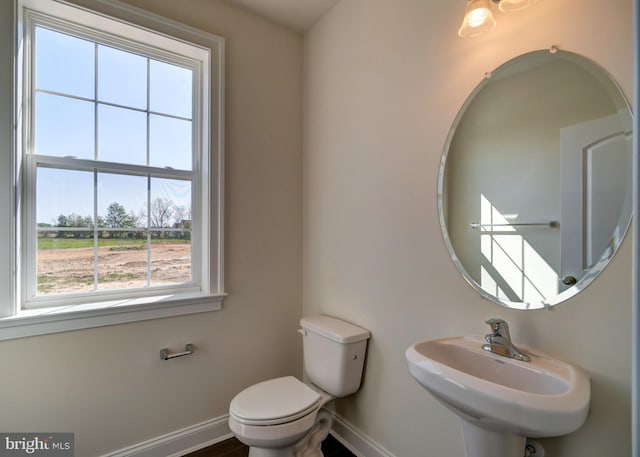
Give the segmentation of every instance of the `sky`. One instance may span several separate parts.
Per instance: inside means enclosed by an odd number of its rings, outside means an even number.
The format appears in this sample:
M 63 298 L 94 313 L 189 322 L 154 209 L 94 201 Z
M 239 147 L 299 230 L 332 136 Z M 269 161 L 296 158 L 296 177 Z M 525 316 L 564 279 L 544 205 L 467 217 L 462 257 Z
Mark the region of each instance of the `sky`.
M 35 74 L 35 153 L 59 157 L 68 157 L 185 170 L 192 169 L 192 92 L 193 70 L 101 45 L 39 27 L 36 31 Z M 115 201 L 137 214 L 146 208 L 147 196 L 147 177 L 92 172 L 39 167 L 37 174 L 37 222 L 51 223 L 61 214 L 94 215 L 94 191 L 96 192 L 98 215 L 105 217 L 107 205 Z M 159 197 L 168 199 L 178 206 L 191 207 L 190 182 L 172 179 L 151 178 L 151 200 Z

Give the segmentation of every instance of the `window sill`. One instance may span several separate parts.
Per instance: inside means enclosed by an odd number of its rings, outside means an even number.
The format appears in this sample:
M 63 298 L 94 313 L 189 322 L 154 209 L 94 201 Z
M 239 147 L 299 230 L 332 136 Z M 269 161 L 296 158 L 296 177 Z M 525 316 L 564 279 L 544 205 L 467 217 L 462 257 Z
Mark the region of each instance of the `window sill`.
M 0 341 L 47 334 L 155 319 L 220 310 L 225 294 L 213 295 L 189 294 L 175 295 L 132 300 L 123 300 L 90 304 L 21 311 L 12 316 L 0 318 Z

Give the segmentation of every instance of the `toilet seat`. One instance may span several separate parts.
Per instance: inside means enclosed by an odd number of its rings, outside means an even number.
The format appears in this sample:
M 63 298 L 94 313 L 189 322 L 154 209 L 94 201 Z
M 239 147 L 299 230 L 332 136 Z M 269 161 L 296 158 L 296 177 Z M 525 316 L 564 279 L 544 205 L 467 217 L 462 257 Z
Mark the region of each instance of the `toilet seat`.
M 262 382 L 249 387 L 235 396 L 230 405 L 230 413 L 236 421 L 242 424 L 264 426 L 282 424 L 294 421 L 311 413 L 319 408 L 322 396 L 293 376 L 287 376 Z

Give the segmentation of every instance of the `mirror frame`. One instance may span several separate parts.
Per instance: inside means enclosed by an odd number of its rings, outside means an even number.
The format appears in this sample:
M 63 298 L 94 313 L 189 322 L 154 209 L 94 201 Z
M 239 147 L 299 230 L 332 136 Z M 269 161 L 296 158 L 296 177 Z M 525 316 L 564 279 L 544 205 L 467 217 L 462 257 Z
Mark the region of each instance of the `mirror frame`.
M 534 50 L 514 57 L 502 63 L 492 72 L 485 73 L 485 77 L 476 86 L 464 102 L 457 114 L 451 126 L 443 148 L 439 169 L 437 187 L 437 200 L 439 223 L 445 244 L 451 258 L 458 271 L 466 281 L 472 287 L 484 298 L 497 304 L 508 308 L 524 310 L 548 309 L 575 296 L 593 282 L 615 256 L 626 238 L 634 214 L 632 204 L 628 219 L 624 224 L 624 230 L 620 239 L 612 254 L 605 257 L 601 256 L 597 262 L 572 286 L 548 299 L 534 302 L 516 302 L 498 297 L 484 290 L 466 270 L 457 256 L 451 242 L 445 219 L 444 199 L 445 169 L 452 141 L 463 116 L 478 94 L 488 83 L 493 73 L 513 65 L 517 60 L 534 53 L 547 52 L 551 54 L 564 53 L 583 60 L 602 72 L 602 77 L 606 78 L 618 92 L 629 112 L 633 125 L 635 125 L 634 114 L 628 100 L 620 86 L 608 71 L 591 59 L 569 51 L 560 50 L 555 45 L 546 50 L 542 49 Z M 627 193 L 632 194 L 632 182 L 628 182 Z

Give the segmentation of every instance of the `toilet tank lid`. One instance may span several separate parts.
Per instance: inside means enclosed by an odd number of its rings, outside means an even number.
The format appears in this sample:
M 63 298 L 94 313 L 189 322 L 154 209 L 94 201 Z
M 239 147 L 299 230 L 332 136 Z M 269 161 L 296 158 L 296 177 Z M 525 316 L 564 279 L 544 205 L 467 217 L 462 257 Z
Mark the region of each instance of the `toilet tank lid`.
M 322 315 L 317 316 L 304 317 L 300 320 L 300 324 L 303 329 L 316 333 L 342 344 L 351 343 L 363 340 L 370 338 L 370 331 L 339 319 L 333 317 Z

